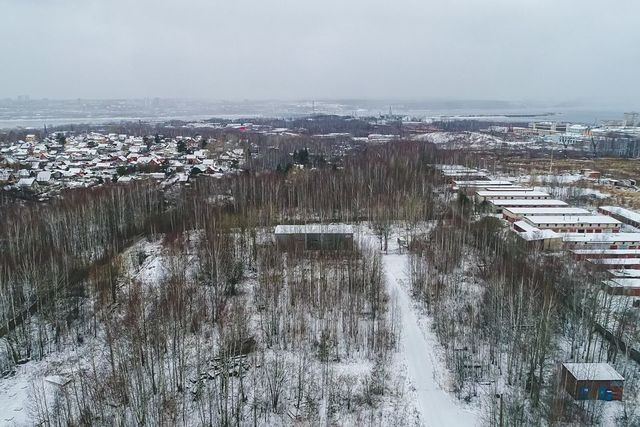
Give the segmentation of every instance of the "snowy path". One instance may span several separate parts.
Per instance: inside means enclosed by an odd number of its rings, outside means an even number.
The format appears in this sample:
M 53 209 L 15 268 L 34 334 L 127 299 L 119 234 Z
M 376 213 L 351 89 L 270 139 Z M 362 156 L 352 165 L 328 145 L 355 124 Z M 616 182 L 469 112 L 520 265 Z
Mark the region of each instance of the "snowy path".
M 462 408 L 460 404 L 440 386 L 438 379 L 443 377 L 442 373 L 445 368 L 440 366 L 434 350 L 436 338 L 430 331 L 423 332 L 419 325 L 419 320 L 412 306 L 411 297 L 401 283 L 406 280 L 406 272 L 408 259 L 407 255 L 392 254 L 383 256 L 383 261 L 390 297 L 397 300 L 400 312 L 401 326 L 400 352 L 398 356 L 406 362 L 408 376 L 416 391 L 417 401 L 417 407 L 421 414 L 421 421 L 427 426 L 461 426 L 474 426 L 480 424 L 477 415 Z

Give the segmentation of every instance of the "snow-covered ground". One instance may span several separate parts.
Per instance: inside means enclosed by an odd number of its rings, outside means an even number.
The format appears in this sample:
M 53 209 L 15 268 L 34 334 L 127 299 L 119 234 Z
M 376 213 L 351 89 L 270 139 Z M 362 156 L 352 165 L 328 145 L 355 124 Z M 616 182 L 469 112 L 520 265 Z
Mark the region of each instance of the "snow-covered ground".
M 484 148 L 504 143 L 501 139 L 493 136 L 477 132 L 443 132 L 433 132 L 417 135 L 412 138 L 414 140 L 430 142 L 438 145 L 455 146 L 478 147 Z
M 427 426 L 474 426 L 480 424 L 480 416 L 466 407 L 446 391 L 447 374 L 446 369 L 438 357 L 437 346 L 437 339 L 434 333 L 420 327 L 420 319 L 414 307 L 406 286 L 403 285 L 407 282 L 408 254 L 399 254 L 395 245 L 390 245 L 390 253 L 382 256 L 383 264 L 390 296 L 397 304 L 401 326 L 401 333 L 399 350 L 397 357 L 406 365 L 408 380 L 415 391 L 416 406 L 420 412 L 420 417 L 423 424 Z

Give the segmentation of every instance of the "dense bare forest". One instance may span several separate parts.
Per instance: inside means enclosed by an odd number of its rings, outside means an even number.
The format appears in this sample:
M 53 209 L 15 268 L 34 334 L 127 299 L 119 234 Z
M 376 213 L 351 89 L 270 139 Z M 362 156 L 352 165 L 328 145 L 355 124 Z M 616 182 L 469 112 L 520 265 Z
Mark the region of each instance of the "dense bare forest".
M 43 381 L 33 381 L 29 386 L 30 420 L 40 425 L 285 425 L 294 424 L 413 425 L 417 423 L 403 372 L 393 359 L 401 332 L 395 300 L 387 288 L 380 255 L 408 240 L 410 291 L 431 320 L 454 395 L 464 403 L 481 407 L 485 425 L 599 424 L 603 402 L 585 402 L 578 407 L 558 393 L 557 363 L 568 359 L 617 363 L 627 380 L 626 394 L 636 394 L 638 365 L 627 363 L 629 350 L 614 338 L 604 339 L 597 322 L 603 315 L 597 278 L 588 275 L 572 259 L 525 249 L 495 217 L 477 215 L 468 198 L 449 199 L 433 163 L 473 161 L 465 153 L 439 150 L 422 142 L 397 142 L 360 149 L 336 165 L 248 171 L 223 179 L 199 178 L 190 186 L 168 192 L 149 182 L 71 191 L 51 203 L 2 207 L 4 220 L 0 226 L 0 371 L 10 379 L 20 366 L 32 366 L 59 379 L 54 393 Z M 287 253 L 277 250 L 272 237 L 275 224 L 336 223 L 357 224 L 356 250 L 346 253 Z M 618 339 L 638 343 L 635 311 L 623 319 L 614 319 Z M 636 425 L 639 416 L 631 399 L 619 424 Z
M 224 180 L 202 179 L 177 194 L 166 194 L 151 183 L 71 191 L 60 200 L 47 204 L 3 209 L 6 220 L 1 226 L 2 344 L 0 367 L 7 377 L 20 365 L 69 358 L 77 363 L 62 362 L 68 383 L 52 400 L 42 385 L 32 387 L 33 421 L 46 424 L 156 425 L 181 424 L 222 425 L 286 423 L 298 418 L 314 424 L 323 417 L 351 417 L 354 423 L 378 423 L 395 416 L 401 423 L 405 413 L 375 412 L 376 400 L 392 394 L 391 405 L 403 405 L 396 383 L 389 378 L 389 359 L 397 334 L 377 252 L 366 238 L 358 243 L 358 250 L 348 256 L 285 257 L 270 244 L 269 228 L 279 222 L 338 221 L 371 221 L 387 239 L 392 221 L 405 220 L 413 224 L 433 215 L 433 173 L 428 166 L 436 156 L 433 146 L 398 144 L 371 149 L 349 159 L 343 167 L 275 172 L 248 173 Z M 162 264 L 163 272 L 145 281 L 136 276 L 152 256 Z M 351 366 L 365 366 L 365 372 L 352 372 Z

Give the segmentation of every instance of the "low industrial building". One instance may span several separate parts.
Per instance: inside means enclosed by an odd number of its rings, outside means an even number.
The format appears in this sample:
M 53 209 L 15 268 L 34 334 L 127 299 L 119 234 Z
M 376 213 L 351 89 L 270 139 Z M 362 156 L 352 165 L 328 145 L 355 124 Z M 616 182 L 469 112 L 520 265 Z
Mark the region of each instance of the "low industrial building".
M 535 229 L 518 233 L 519 237 L 525 242 L 529 249 L 549 251 L 555 251 L 561 249 L 563 243 L 561 235 L 550 230 L 544 230 Z
M 460 168 L 458 169 L 445 169 L 441 171 L 442 175 L 450 180 L 488 180 L 487 174 L 476 169 L 468 168 Z
M 640 228 L 640 214 L 638 213 L 622 207 L 610 206 L 599 206 L 598 211 L 603 214 L 610 216 L 620 221 L 621 222 L 634 227 Z
M 605 258 L 640 258 L 640 249 L 574 249 L 570 251 L 574 258 L 580 260 L 588 259 Z
M 528 191 L 476 191 L 476 201 L 480 203 L 485 201 L 503 199 L 512 200 L 519 199 L 540 200 L 549 199 L 550 197 L 549 193 L 538 191 Z
M 629 269 L 640 269 L 640 259 L 636 258 L 592 258 L 586 260 L 587 265 L 590 269 L 594 270 Z
M 640 270 L 632 269 L 625 269 L 617 270 L 613 269 L 615 270 L 608 270 L 607 273 L 610 277 L 615 278 L 636 278 L 640 279 Z
M 545 207 L 568 207 L 569 205 L 564 201 L 552 199 L 497 199 L 495 198 L 488 201 L 491 205 L 495 213 L 502 213 L 505 208 L 522 208 Z
M 472 194 L 479 190 L 485 189 L 489 186 L 493 188 L 499 187 L 510 188 L 514 186 L 510 181 L 496 180 L 452 180 L 450 184 L 450 189 L 453 191 L 462 191 L 467 192 Z
M 576 400 L 593 400 L 618 401 L 623 399 L 624 378 L 612 366 L 607 363 L 563 363 L 561 369 L 561 383 L 566 391 Z
M 565 247 L 570 248 L 586 248 L 619 249 L 640 249 L 640 233 L 628 233 L 620 232 L 618 233 L 574 233 L 566 234 L 563 236 Z
M 627 296 L 640 297 L 640 278 L 614 278 L 612 279 L 603 281 L 603 286 L 607 293 L 614 295 L 623 295 Z
M 568 207 L 523 207 L 519 208 L 511 207 L 502 209 L 503 218 L 512 223 L 525 217 L 530 216 L 566 216 L 587 215 L 591 214 L 588 210 L 580 208 Z
M 532 188 L 531 187 L 527 187 L 512 185 L 510 186 L 487 186 L 482 188 L 483 190 L 488 191 L 510 191 L 514 192 L 514 191 L 518 192 L 525 191 L 536 191 Z
M 354 230 L 353 226 L 344 224 L 315 224 L 311 225 L 278 225 L 275 229 L 275 235 L 277 248 L 282 251 L 328 250 L 352 250 L 354 246 Z
M 570 233 L 574 232 L 581 233 L 615 233 L 620 231 L 621 224 L 618 220 L 604 215 L 584 215 L 582 216 L 531 216 L 525 217 L 522 219 L 537 228 L 544 229 L 549 229 L 561 233 L 565 232 Z

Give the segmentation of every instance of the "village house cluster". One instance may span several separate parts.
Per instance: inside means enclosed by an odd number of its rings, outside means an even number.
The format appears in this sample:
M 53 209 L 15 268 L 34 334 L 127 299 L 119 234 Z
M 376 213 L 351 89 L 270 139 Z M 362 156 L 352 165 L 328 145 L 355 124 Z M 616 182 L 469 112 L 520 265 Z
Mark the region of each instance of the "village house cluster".
M 124 134 L 105 134 L 93 132 L 75 134 L 67 132 L 55 132 L 40 140 L 34 135 L 28 135 L 25 139 L 0 147 L 0 187 L 6 191 L 13 191 L 42 200 L 58 193 L 63 189 L 89 187 L 109 182 L 125 184 L 135 180 L 150 179 L 161 181 L 165 184 L 187 183 L 194 174 L 206 174 L 217 178 L 236 171 L 246 162 L 247 149 L 239 144 L 232 146 L 210 139 L 199 137 L 165 137 L 161 135 L 135 136 Z

